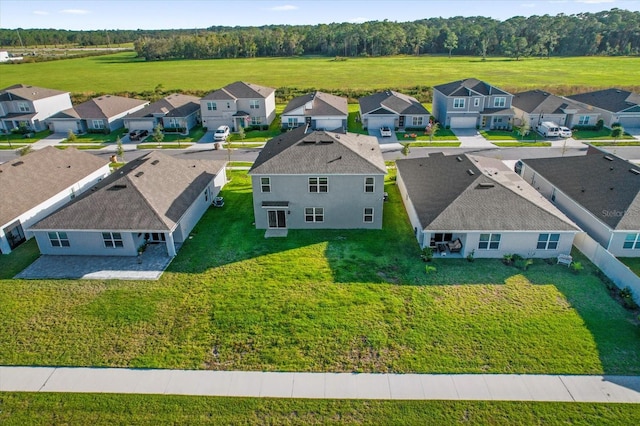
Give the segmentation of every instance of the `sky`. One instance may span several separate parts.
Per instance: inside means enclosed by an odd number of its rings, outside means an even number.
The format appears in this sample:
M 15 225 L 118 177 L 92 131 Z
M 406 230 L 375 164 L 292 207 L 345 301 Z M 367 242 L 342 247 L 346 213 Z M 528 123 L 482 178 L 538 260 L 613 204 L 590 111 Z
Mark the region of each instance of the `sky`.
M 433 17 L 474 16 L 485 16 L 504 21 L 513 16 L 572 14 L 584 12 L 595 12 L 617 8 L 640 12 L 640 0 L 501 0 L 489 1 L 467 0 L 305 0 L 300 1 L 242 0 L 189 0 L 157 1 L 153 0 L 61 1 L 0 0 L 0 28 L 8 29 L 21 28 L 50 28 L 72 30 L 203 28 L 217 25 L 226 26 L 256 26 L 282 24 L 297 25 L 311 25 L 323 23 L 342 22 L 358 23 L 377 20 L 404 22 Z

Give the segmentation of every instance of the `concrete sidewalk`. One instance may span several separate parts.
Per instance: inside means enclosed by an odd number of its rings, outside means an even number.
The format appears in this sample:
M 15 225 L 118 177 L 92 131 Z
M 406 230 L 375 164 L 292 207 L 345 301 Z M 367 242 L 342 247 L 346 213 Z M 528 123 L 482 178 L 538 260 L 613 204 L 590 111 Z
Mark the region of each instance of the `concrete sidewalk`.
M 548 401 L 626 403 L 640 403 L 640 376 L 589 376 L 468 374 L 450 375 L 424 374 L 384 374 L 261 372 L 189 370 L 148 370 L 105 368 L 35 367 L 0 367 L 0 391 L 100 393 L 146 394 L 291 398 L 409 400 L 490 400 L 513 401 Z

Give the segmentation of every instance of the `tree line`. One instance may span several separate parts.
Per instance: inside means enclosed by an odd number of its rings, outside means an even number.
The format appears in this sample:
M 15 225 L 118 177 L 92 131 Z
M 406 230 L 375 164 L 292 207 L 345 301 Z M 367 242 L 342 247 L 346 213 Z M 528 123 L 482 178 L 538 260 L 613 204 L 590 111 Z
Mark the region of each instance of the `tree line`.
M 532 56 L 640 55 L 640 12 L 614 9 L 606 12 L 515 17 L 502 21 L 484 17 L 429 18 L 410 22 L 373 21 L 362 23 L 340 23 L 309 25 L 273 25 L 258 27 L 213 27 L 195 30 L 81 31 L 39 30 L 20 30 L 23 39 L 36 40 L 36 44 L 50 44 L 63 40 L 76 40 L 81 45 L 133 42 L 137 55 L 148 60 L 191 59 L 316 55 L 345 57 L 434 54 L 493 56 L 505 56 L 517 59 Z M 0 44 L 17 46 L 16 30 L 0 30 Z

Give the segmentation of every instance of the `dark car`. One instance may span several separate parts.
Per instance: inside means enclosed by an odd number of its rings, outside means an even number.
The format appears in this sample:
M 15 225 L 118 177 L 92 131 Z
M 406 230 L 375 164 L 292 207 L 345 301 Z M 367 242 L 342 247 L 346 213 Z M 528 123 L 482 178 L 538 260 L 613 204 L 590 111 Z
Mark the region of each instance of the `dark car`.
M 129 137 L 131 141 L 137 141 L 142 139 L 149 135 L 147 130 L 135 130 L 129 133 Z

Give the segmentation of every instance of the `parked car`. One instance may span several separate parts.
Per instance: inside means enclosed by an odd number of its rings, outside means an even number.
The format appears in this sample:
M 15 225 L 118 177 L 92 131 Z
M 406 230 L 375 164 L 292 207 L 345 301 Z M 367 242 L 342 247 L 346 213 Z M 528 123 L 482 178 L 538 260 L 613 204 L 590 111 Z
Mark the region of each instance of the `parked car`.
M 566 127 L 562 126 L 560 127 L 559 128 L 559 136 L 563 138 L 568 138 L 572 136 L 572 130 Z
M 390 127 L 386 126 L 383 126 L 380 130 L 381 136 L 384 137 L 390 137 L 392 136 L 392 132 Z
M 148 131 L 146 130 L 135 130 L 129 133 L 129 137 L 131 141 L 137 141 L 143 139 L 147 136 L 148 136 Z
M 229 136 L 230 130 L 228 126 L 224 125 L 218 127 L 214 134 L 214 141 L 226 141 L 227 137 Z
M 538 127 L 538 132 L 544 136 L 547 137 L 556 137 L 560 136 L 560 127 L 557 123 L 546 121 L 548 122 L 542 122 Z
M 523 163 L 521 160 L 517 160 L 514 166 L 514 172 L 520 175 L 522 170 Z

